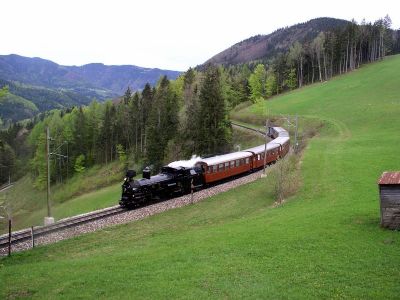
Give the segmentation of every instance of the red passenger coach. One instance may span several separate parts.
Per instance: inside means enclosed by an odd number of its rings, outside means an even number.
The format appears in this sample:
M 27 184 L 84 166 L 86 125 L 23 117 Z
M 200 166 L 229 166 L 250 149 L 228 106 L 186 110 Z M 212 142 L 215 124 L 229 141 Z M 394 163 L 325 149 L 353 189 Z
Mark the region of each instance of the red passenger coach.
M 290 142 L 289 136 L 288 132 L 284 129 L 280 127 L 269 127 L 269 136 L 275 139 L 266 144 L 268 145 L 265 150 L 265 144 L 255 147 L 244 150 L 253 153 L 253 167 L 254 169 L 263 167 L 264 163 L 264 155 L 266 149 L 266 164 L 271 164 L 269 163 L 274 162 L 283 157 L 289 152 Z
M 251 148 L 242 151 L 202 159 L 196 162 L 196 166 L 202 168 L 204 172 L 204 179 L 205 183 L 210 183 L 214 182 L 263 167 L 264 163 L 265 145 L 266 144 Z M 289 152 L 290 141 L 288 132 L 284 129 L 280 127 L 271 127 L 269 130 L 269 135 L 274 138 L 271 142 L 267 143 L 267 154 L 265 163 L 268 164 L 272 163 L 285 156 Z
M 265 145 L 261 145 L 259 146 L 244 150 L 253 154 L 253 168 L 259 168 L 263 167 L 264 161 Z M 268 143 L 267 146 L 267 151 L 266 164 L 268 164 L 277 160 L 280 156 L 280 144 L 276 144 Z
M 201 167 L 204 171 L 204 175 L 205 183 L 211 183 L 217 181 L 236 175 L 251 171 L 253 168 L 253 159 L 252 161 L 253 154 L 249 152 L 243 151 L 239 151 L 241 152 L 236 152 L 202 159 L 196 163 L 196 166 Z

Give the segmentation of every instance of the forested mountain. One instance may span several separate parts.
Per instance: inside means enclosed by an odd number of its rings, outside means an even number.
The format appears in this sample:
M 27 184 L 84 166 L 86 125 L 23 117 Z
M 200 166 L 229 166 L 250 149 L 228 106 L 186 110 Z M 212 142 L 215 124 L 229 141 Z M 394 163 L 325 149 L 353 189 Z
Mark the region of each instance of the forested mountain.
M 313 40 L 321 31 L 329 31 L 335 28 L 343 27 L 350 23 L 349 21 L 327 17 L 313 19 L 307 22 L 279 29 L 272 33 L 267 35 L 258 35 L 251 37 L 232 46 L 216 55 L 207 61 L 206 64 L 210 63 L 226 65 L 239 64 L 257 60 L 267 60 L 277 55 L 277 54 L 286 52 L 296 41 L 302 43 Z
M 81 94 L 87 91 L 96 92 L 99 98 L 101 98 L 123 94 L 128 86 L 133 90 L 141 90 L 147 82 L 153 85 L 157 82 L 160 77 L 165 75 L 171 79 L 175 79 L 181 72 L 167 70 L 144 68 L 131 65 L 109 66 L 99 63 L 94 63 L 81 66 L 65 66 L 59 65 L 51 61 L 39 58 L 30 58 L 12 54 L 10 55 L 0 56 L 0 78 L 36 86 L 40 86 L 50 88 L 62 88 L 71 90 Z
M 237 44 L 225 51 L 213 57 L 197 69 L 202 70 L 209 64 L 223 65 L 227 72 L 227 80 L 231 87 L 227 96 L 235 100 L 234 104 L 244 101 L 249 96 L 252 101 L 262 100 L 285 91 L 294 89 L 318 81 L 322 82 L 328 80 L 334 76 L 355 70 L 364 64 L 383 59 L 387 55 L 395 54 L 400 52 L 400 38 L 399 31 L 391 28 L 392 21 L 388 15 L 373 22 L 363 21 L 359 24 L 354 21 L 347 21 L 329 18 L 320 18 L 279 30 L 267 36 L 256 36 Z
M 0 118 L 16 121 L 32 116 L 39 111 L 83 105 L 88 105 L 93 98 L 102 100 L 123 95 L 128 87 L 132 90 L 141 90 L 147 82 L 154 86 L 160 77 L 165 75 L 174 80 L 181 72 L 167 70 L 143 68 L 129 65 L 117 66 L 107 66 L 99 63 L 80 66 L 62 66 L 50 61 L 39 58 L 29 58 L 16 55 L 0 56 L 0 87 L 9 86 L 9 97 L 1 99 L 0 108 Z

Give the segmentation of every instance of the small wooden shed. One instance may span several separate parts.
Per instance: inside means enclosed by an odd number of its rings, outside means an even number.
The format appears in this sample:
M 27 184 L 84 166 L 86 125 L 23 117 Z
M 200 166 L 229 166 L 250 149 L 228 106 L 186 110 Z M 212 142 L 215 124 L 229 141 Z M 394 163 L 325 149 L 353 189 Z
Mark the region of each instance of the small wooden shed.
M 387 228 L 391 229 L 400 230 L 400 172 L 384 172 L 381 176 L 378 182 L 379 188 L 380 199 L 381 221 L 381 226 Z

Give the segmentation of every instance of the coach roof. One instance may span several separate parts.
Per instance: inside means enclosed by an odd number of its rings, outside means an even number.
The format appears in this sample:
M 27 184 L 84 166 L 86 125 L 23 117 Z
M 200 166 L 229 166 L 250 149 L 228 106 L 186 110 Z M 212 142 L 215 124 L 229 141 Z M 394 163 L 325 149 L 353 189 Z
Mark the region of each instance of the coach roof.
M 273 127 L 273 129 L 277 132 L 279 137 L 289 137 L 289 134 L 284 128 L 280 127 Z
M 208 165 L 214 165 L 222 163 L 239 159 L 251 157 L 252 154 L 250 152 L 240 151 L 238 152 L 236 152 L 223 155 L 213 156 L 215 157 L 204 158 L 200 160 L 199 159 L 199 163 L 205 163 Z

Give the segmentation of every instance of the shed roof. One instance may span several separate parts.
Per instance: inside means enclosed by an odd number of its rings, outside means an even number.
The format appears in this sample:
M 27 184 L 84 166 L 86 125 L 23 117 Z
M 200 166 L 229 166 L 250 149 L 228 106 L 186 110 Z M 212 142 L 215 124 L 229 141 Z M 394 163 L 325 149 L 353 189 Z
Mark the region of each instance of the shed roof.
M 379 185 L 395 185 L 400 184 L 400 172 L 384 172 L 381 176 L 378 182 Z

